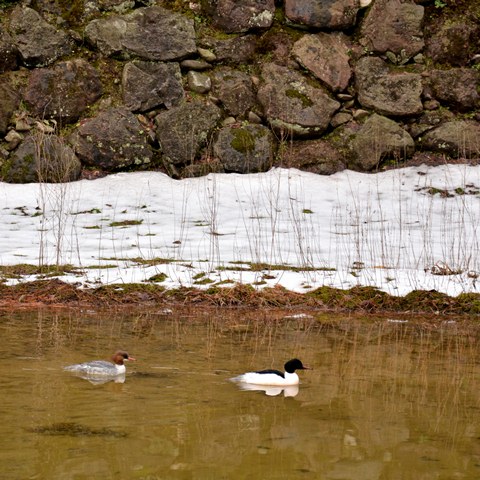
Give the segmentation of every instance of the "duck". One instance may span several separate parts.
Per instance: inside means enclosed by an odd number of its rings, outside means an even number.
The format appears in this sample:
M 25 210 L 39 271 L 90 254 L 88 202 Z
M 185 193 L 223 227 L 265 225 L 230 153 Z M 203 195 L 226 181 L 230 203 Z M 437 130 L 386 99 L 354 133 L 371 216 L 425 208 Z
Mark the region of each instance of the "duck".
M 300 380 L 295 370 L 306 370 L 311 369 L 303 364 L 299 359 L 295 358 L 286 362 L 284 366 L 285 372 L 273 369 L 269 369 L 245 373 L 231 379 L 234 382 L 247 384 L 275 386 L 284 386 L 299 385 Z
M 104 376 L 113 377 L 121 375 L 125 375 L 126 370 L 125 361 L 134 361 L 136 360 L 125 351 L 116 351 L 111 358 L 112 362 L 101 360 L 96 360 L 64 367 L 64 370 L 88 376 Z

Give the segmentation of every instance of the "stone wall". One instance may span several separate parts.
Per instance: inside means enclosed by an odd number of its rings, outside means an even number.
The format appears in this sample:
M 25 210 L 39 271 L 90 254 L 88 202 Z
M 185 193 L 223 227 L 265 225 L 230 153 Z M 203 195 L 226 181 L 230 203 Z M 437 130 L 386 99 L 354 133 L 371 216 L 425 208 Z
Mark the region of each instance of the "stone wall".
M 292 167 L 328 175 L 346 168 L 368 171 L 421 162 L 476 161 L 480 158 L 479 86 L 480 74 L 480 0 L 283 0 L 199 0 L 195 1 L 55 0 L 5 1 L 0 2 L 0 178 L 6 182 L 61 181 L 95 177 L 111 172 L 139 169 L 161 170 L 176 178 L 218 172 L 248 173 L 268 170 L 273 166 Z

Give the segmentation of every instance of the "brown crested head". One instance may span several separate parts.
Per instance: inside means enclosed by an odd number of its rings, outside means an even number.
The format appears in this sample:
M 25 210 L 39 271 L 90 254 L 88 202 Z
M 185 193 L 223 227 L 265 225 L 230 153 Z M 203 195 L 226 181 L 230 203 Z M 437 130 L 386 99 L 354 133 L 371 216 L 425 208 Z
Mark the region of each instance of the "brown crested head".
M 132 357 L 125 351 L 117 351 L 112 357 L 113 364 L 114 363 L 118 365 L 123 365 L 125 360 L 126 361 L 133 361 L 136 359 Z

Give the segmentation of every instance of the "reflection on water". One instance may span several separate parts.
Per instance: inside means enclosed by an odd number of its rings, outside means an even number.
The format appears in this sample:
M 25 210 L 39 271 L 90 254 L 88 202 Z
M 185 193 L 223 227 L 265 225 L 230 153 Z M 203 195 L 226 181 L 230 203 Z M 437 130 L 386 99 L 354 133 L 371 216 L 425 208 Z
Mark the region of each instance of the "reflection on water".
M 276 396 L 282 394 L 286 397 L 294 397 L 298 394 L 299 390 L 299 385 L 284 386 L 286 387 L 258 385 L 239 382 L 237 385 L 240 390 L 251 391 L 262 391 L 268 396 Z
M 0 314 L 0 387 L 2 394 L 0 449 L 1 479 L 235 479 L 256 478 L 281 479 L 406 480 L 480 479 L 480 396 L 479 336 L 477 331 L 463 332 L 458 324 L 437 322 L 433 328 L 379 320 L 366 326 L 352 320 L 331 319 L 336 323 L 328 325 L 307 318 L 278 321 L 263 314 L 212 312 L 165 315 L 149 313 L 104 315 L 88 312 L 63 314 L 40 311 L 34 314 Z M 261 365 L 274 368 L 295 356 L 303 359 L 313 367 L 296 390 L 259 386 L 255 391 L 243 390 L 228 380 L 233 376 Z M 124 383 L 93 384 L 61 370 L 66 365 L 104 357 L 117 349 L 125 349 L 138 358 L 136 364 L 128 364 Z
M 109 382 L 120 383 L 124 383 L 126 378 L 126 374 L 125 373 L 113 376 L 105 375 L 104 376 L 100 375 L 95 375 L 78 372 L 71 372 L 70 375 L 86 380 L 95 385 L 101 385 Z

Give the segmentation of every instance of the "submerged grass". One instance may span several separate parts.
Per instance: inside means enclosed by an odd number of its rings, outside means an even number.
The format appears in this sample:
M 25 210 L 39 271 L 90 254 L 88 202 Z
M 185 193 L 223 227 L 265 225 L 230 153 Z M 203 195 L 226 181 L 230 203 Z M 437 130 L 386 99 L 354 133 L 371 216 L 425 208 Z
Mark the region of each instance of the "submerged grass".
M 213 285 L 206 289 L 187 287 L 175 289 L 167 289 L 157 283 L 127 284 L 116 284 L 88 288 L 70 284 L 57 279 L 48 279 L 19 284 L 11 286 L 0 284 L 0 308 L 35 307 L 42 305 L 82 306 L 87 305 L 98 307 L 117 306 L 164 306 L 168 305 L 261 308 L 307 309 L 319 312 L 345 312 L 379 314 L 392 312 L 413 314 L 470 315 L 476 321 L 480 315 L 480 293 L 467 293 L 452 297 L 436 291 L 416 290 L 403 297 L 396 297 L 373 287 L 355 287 L 347 290 L 343 290 L 325 286 L 307 293 L 292 292 L 280 286 L 259 289 L 247 284 L 236 284 L 232 286 Z
M 59 423 L 54 423 L 50 425 L 35 427 L 28 430 L 31 432 L 45 435 L 66 436 L 91 436 L 114 437 L 126 437 L 127 435 L 125 432 L 117 431 L 106 428 L 92 428 L 82 424 L 71 422 L 63 422 Z

